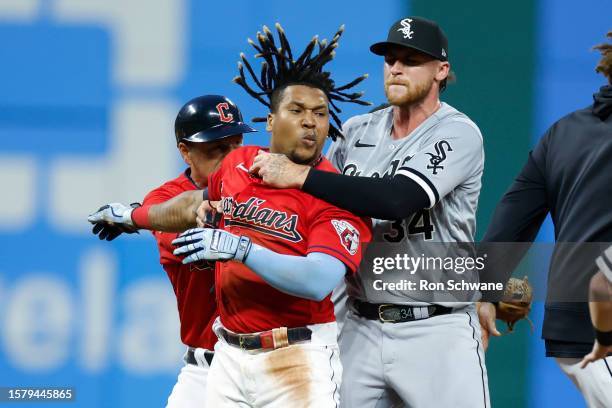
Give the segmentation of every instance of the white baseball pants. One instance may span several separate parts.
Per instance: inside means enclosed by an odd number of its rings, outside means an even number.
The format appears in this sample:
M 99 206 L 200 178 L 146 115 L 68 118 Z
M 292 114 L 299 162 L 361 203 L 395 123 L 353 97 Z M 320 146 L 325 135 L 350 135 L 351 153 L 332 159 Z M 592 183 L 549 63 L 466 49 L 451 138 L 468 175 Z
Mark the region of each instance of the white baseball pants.
M 311 341 L 272 350 L 244 350 L 229 344 L 220 336 L 215 348 L 215 356 L 209 372 L 206 403 L 208 407 L 222 408 L 227 407 L 252 407 L 283 408 L 290 407 L 337 408 L 339 404 L 339 391 L 342 373 L 337 342 L 337 327 L 335 322 L 308 326 L 312 331 Z M 220 324 L 218 319 L 214 329 L 217 334 Z

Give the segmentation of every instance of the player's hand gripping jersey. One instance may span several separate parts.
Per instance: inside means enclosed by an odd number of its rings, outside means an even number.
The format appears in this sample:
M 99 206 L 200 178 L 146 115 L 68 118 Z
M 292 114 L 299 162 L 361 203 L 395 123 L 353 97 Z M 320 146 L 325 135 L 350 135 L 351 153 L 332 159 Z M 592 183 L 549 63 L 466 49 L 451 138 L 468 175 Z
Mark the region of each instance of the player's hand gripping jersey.
M 370 241 L 370 227 L 369 222 L 298 190 L 279 190 L 265 186 L 248 171 L 258 150 L 263 148 L 249 146 L 237 149 L 225 158 L 220 169 L 209 177 L 209 199 L 223 201 L 223 229 L 237 235 L 248 235 L 253 242 L 278 253 L 303 257 L 312 252 L 324 253 L 342 261 L 350 274 L 355 272 L 362 256 L 362 244 Z M 229 330 L 240 333 L 253 333 L 279 327 L 296 327 L 335 321 L 333 306 L 329 296 L 318 302 L 286 294 L 272 287 L 247 267 L 239 262 L 217 262 L 216 279 L 217 300 L 222 324 Z M 320 170 L 335 171 L 332 165 L 323 157 L 314 167 Z

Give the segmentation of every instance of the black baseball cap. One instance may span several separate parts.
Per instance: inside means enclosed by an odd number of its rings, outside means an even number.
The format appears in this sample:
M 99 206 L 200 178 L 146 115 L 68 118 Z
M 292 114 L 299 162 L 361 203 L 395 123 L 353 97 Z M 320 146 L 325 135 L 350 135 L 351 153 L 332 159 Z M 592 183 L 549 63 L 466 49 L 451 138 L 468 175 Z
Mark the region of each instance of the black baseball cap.
M 436 22 L 420 17 L 411 16 L 403 18 L 392 25 L 389 31 L 388 36 L 386 41 L 375 43 L 370 48 L 371 52 L 378 55 L 384 55 L 388 46 L 393 45 L 397 45 L 415 49 L 442 61 L 448 61 L 448 41 L 446 36 Z

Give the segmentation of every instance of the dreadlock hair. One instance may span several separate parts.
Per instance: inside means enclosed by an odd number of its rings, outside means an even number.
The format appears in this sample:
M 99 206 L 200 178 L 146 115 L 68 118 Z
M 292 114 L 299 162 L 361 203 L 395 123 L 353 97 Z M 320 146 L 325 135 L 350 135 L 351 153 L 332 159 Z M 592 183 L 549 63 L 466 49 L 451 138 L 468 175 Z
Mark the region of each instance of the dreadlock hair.
M 608 82 L 612 84 L 612 44 L 607 43 L 604 43 L 596 45 L 592 49 L 600 51 L 602 55 L 601 59 L 596 67 L 595 71 L 602 74 L 608 78 Z M 612 30 L 606 34 L 608 38 L 612 39 Z
M 340 131 L 341 123 L 338 115 L 341 111 L 336 102 L 347 102 L 362 105 L 370 105 L 370 103 L 362 100 L 363 92 L 349 93 L 344 92 L 368 78 L 367 74 L 361 76 L 343 86 L 337 87 L 329 71 L 323 71 L 323 66 L 334 58 L 339 39 L 345 29 L 343 24 L 328 44 L 326 40 L 319 41 L 318 36 L 313 37 L 302 53 L 294 60 L 291 48 L 281 24 L 275 23 L 280 47 L 277 47 L 273 34 L 267 26 L 263 26 L 263 33 L 257 32 L 257 44 L 249 38 L 247 42 L 258 52 L 254 58 L 262 58 L 261 72 L 258 77 L 243 52 L 240 56 L 241 60 L 238 64 L 239 75 L 232 80 L 239 85 L 251 96 L 269 108 L 272 113 L 276 112 L 280 103 L 285 88 L 292 85 L 304 85 L 322 90 L 325 94 L 331 106 L 330 114 L 336 126 L 330 123 L 329 135 L 334 142 L 338 137 L 344 138 Z M 248 71 L 253 81 L 260 91 L 255 91 L 248 83 L 245 75 L 244 68 Z M 252 122 L 265 122 L 267 118 L 255 117 Z M 313 55 L 314 50 L 318 45 L 318 53 Z

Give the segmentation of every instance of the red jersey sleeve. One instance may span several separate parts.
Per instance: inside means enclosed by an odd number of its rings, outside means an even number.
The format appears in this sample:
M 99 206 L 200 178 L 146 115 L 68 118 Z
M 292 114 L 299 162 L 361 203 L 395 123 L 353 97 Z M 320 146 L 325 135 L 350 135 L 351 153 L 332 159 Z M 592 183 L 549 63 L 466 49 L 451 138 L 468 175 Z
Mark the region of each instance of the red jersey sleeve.
M 182 193 L 184 190 L 173 184 L 166 183 L 148 193 L 143 200 L 143 207 L 159 204 L 165 202 Z M 171 242 L 180 234 L 176 233 L 170 233 L 152 230 L 151 232 L 156 240 L 160 248 L 160 252 L 162 259 L 162 264 L 173 261 L 180 262 L 180 258 L 176 257 L 172 254 L 174 248 Z
M 365 247 L 371 240 L 371 220 L 367 218 L 361 218 L 341 209 L 320 201 L 312 215 L 310 228 L 308 236 L 308 248 L 307 253 L 318 252 L 325 253 L 338 259 L 344 263 L 352 273 L 356 271 L 361 260 Z

